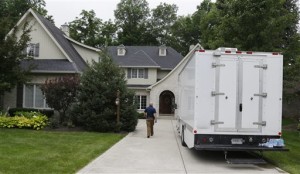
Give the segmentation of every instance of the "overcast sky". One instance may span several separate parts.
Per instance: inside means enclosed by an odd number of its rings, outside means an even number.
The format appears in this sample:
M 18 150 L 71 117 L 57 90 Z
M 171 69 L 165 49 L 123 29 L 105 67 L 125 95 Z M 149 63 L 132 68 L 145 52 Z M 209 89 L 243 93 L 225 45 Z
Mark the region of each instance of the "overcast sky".
M 98 18 L 103 19 L 101 20 L 106 21 L 110 19 L 114 20 L 114 11 L 117 5 L 121 0 L 45 0 L 46 4 L 46 9 L 48 10 L 48 14 L 53 16 L 55 23 L 58 27 L 66 22 L 72 22 L 75 18 L 80 16 L 79 15 L 83 9 L 88 11 L 90 10 L 94 10 Z M 194 13 L 198 4 L 199 6 L 202 0 L 147 0 L 150 9 L 154 8 L 162 2 L 165 2 L 169 4 L 175 4 L 179 7 L 177 14 L 180 15 L 186 15 Z

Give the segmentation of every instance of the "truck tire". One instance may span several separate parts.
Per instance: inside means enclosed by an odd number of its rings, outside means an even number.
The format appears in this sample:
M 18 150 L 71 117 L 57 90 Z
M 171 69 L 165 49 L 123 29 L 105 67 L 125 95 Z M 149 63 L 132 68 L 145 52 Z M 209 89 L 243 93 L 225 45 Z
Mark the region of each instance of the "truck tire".
M 182 126 L 182 127 L 181 131 L 182 129 L 181 134 L 181 142 L 182 146 L 186 147 L 187 146 L 184 140 L 184 126 Z

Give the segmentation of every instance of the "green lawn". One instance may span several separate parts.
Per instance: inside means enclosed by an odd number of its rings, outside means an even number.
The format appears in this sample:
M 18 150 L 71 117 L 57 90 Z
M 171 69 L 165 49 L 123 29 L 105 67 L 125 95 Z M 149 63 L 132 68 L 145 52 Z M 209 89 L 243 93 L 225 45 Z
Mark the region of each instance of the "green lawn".
M 286 148 L 287 148 L 291 151 L 287 152 L 265 152 L 264 155 L 267 159 L 269 161 L 277 166 L 282 169 L 292 174 L 300 174 L 300 134 L 298 131 L 294 130 L 286 130 L 284 131 L 283 132 L 283 138 L 285 141 Z M 284 121 L 285 125 L 289 125 L 286 123 L 290 121 Z
M 104 152 L 125 136 L 121 134 L 105 133 L 77 132 L 38 131 L 17 129 L 0 129 L 0 174 L 9 174 L 28 173 L 32 174 L 37 173 L 37 174 L 52 173 L 59 174 L 74 173 L 86 165 L 92 160 Z

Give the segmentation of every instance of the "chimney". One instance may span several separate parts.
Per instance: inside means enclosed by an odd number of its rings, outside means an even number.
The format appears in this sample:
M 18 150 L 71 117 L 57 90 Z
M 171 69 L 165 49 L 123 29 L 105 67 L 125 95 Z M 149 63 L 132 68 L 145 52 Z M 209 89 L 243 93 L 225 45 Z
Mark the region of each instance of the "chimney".
M 190 51 L 196 46 L 194 45 L 190 45 L 189 47 L 189 51 Z
M 65 24 L 61 25 L 61 29 L 60 27 L 61 31 L 63 31 L 65 35 L 69 37 L 69 27 L 67 23 L 66 22 Z

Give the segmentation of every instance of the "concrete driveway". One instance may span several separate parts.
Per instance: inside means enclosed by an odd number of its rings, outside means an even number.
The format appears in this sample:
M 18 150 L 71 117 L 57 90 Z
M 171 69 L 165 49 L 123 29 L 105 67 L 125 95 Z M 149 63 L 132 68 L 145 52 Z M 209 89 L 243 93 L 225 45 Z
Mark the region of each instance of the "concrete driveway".
M 155 125 L 154 136 L 150 138 L 146 138 L 146 125 L 145 120 L 139 120 L 136 131 L 131 133 L 107 151 L 78 172 L 80 174 L 112 173 L 178 173 L 182 174 L 191 173 L 273 173 L 285 173 L 280 169 L 268 164 L 264 165 L 245 165 L 227 164 L 224 159 L 224 156 L 222 152 L 205 152 L 192 150 L 181 146 L 179 137 L 175 127 L 176 121 L 169 118 L 163 118 L 161 117 Z

